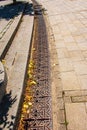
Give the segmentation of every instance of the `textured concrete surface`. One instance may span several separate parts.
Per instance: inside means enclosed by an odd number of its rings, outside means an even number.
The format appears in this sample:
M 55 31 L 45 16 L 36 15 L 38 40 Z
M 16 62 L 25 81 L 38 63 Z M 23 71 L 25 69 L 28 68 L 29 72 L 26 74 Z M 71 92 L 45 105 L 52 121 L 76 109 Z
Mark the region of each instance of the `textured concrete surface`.
M 53 130 L 86 130 L 87 128 L 87 99 L 86 94 L 87 96 L 87 0 L 52 0 L 36 0 L 41 4 L 42 4 L 45 9 L 47 9 L 47 17 L 49 21 L 49 23 L 48 30 L 50 25 L 51 30 L 50 39 L 54 39 L 50 41 L 54 42 L 50 44 L 51 51 L 52 65 L 52 91 L 53 101 L 52 99 L 53 107 Z M 60 106 L 62 106 L 62 110 L 61 108 Z
M 66 111 L 67 118 L 68 126 L 67 125 L 68 130 L 86 130 L 87 128 L 87 122 L 86 124 L 87 120 L 87 112 L 85 110 L 85 104 L 83 103 L 71 103 L 73 104 L 66 103 L 65 107 Z M 74 117 L 73 115 L 74 113 Z
M 22 4 L 20 7 L 21 9 L 19 10 L 21 10 L 19 15 L 15 17 L 11 24 L 9 26 L 7 30 L 6 28 L 6 30 L 3 35 L 3 31 L 1 29 L 2 32 L 1 33 L 0 46 L 0 58 L 4 58 L 4 56 L 8 49 L 12 41 L 12 40 L 14 37 L 18 27 L 19 27 L 21 20 L 23 12 L 25 5 L 26 4 Z M 6 21 L 8 20 L 5 18 L 4 21 Z M 7 21 L 12 21 L 11 20 L 11 17 L 10 19 L 9 17 L 10 20 Z M 1 19 L 3 19 L 2 17 Z M 4 12 L 4 9 L 3 10 Z
M 20 4 L 20 3 L 15 6 L 12 4 L 14 2 L 10 0 L 6 1 L 2 1 L 4 0 L 0 1 L 0 40 L 2 38 L 6 31 L 12 23 L 13 22 L 15 17 L 19 15 L 20 12 L 21 14 L 22 10 L 22 4 Z
M 19 105 L 20 105 L 20 100 L 22 95 L 25 79 L 26 70 L 29 53 L 30 45 L 32 36 L 33 22 L 34 18 L 33 14 L 32 16 L 28 14 L 25 13 L 25 14 L 22 20 L 21 24 L 15 37 L 8 51 L 7 56 L 6 54 L 4 61 L 5 59 L 5 65 L 4 65 L 6 69 L 7 78 L 6 93 L 2 103 L 0 107 L 0 129 L 7 130 L 13 130 L 13 126 L 15 130 L 15 122 L 17 117 Z M 7 38 L 12 36 L 11 33 L 15 30 L 17 26 L 15 26 L 19 23 L 21 16 L 20 14 L 14 21 L 3 37 L 4 40 L 2 42 L 0 41 L 1 44 L 0 45 L 4 46 L 3 42 L 7 43 L 8 41 L 8 39 Z M 30 9 L 28 4 L 27 10 L 27 12 L 29 8 Z M 4 47 L 2 49 L 0 46 L 0 50 L 2 51 Z M 31 2 L 30 0 L 29 4 Z M 8 37 L 5 36 L 7 35 Z

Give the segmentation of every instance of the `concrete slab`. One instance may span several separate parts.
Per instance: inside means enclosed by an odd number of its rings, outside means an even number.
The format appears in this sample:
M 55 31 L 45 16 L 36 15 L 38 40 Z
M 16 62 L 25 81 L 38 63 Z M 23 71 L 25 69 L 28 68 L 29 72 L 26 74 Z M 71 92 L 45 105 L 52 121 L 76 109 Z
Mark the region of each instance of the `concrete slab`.
M 61 58 L 59 59 L 64 58 L 69 58 L 69 51 L 65 48 L 61 48 L 57 49 L 57 55 L 58 59 Z
M 74 42 L 69 42 L 65 43 L 65 44 L 68 51 L 76 51 L 77 50 L 78 52 L 79 48 L 78 45 Z
M 78 75 L 86 75 L 87 73 L 87 62 L 83 60 L 84 61 L 81 61 L 73 62 L 73 64 L 75 71 Z
M 71 58 L 61 58 L 63 59 L 59 59 L 59 63 L 60 71 L 63 72 L 73 71 L 74 70 L 72 62 L 70 59 Z
M 61 73 L 61 77 L 62 81 L 61 81 L 63 86 L 63 90 L 74 90 L 81 89 L 78 78 L 77 77 L 74 71 L 69 71 L 71 72 L 63 72 Z
M 56 44 L 56 48 L 64 48 L 65 47 L 64 40 L 58 40 L 58 42 Z M 55 38 L 55 40 L 56 40 L 56 39 Z
M 69 103 L 71 104 L 67 103 L 65 104 L 66 114 L 66 119 L 68 123 L 67 127 L 68 129 L 69 130 L 86 130 L 87 128 L 87 122 L 86 124 L 87 120 L 87 114 L 85 108 L 85 104 L 83 103 Z
M 79 79 L 81 83 L 81 89 L 83 90 L 87 90 L 87 75 L 81 75 L 80 74 Z
M 83 61 L 84 59 L 84 57 L 81 51 L 80 50 L 76 51 L 78 50 L 74 51 L 69 51 L 70 58 L 72 61 L 72 63 L 76 61 Z M 84 55 L 86 55 L 85 53 Z

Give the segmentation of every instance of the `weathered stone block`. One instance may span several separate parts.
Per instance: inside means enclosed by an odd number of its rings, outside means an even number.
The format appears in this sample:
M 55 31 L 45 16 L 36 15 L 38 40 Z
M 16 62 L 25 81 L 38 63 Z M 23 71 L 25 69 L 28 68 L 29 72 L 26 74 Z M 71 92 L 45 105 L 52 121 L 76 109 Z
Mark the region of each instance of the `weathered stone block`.
M 66 115 L 66 119 L 68 123 L 67 127 L 68 129 L 69 130 L 86 130 L 87 128 L 87 115 L 85 107 L 85 104 L 83 103 L 66 103 L 65 105 Z

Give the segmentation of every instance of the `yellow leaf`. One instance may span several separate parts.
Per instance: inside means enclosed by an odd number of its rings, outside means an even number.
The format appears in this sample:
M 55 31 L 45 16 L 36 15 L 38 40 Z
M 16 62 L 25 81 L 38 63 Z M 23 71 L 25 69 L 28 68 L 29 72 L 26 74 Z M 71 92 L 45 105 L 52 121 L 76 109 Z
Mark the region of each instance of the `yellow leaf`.
M 24 103 L 23 108 L 27 108 L 26 109 L 29 107 L 27 106 L 29 105 L 25 104 Z
M 6 60 L 3 60 L 1 61 L 3 65 L 6 63 Z
M 26 113 L 26 109 L 22 109 L 23 114 Z
M 28 74 L 33 74 L 33 69 L 29 69 L 28 72 Z
M 30 81 L 29 85 L 31 86 L 32 85 L 36 85 L 37 84 L 36 81 Z
M 33 64 L 29 64 L 29 68 L 33 68 Z
M 32 96 L 26 95 L 25 99 L 26 97 L 26 100 L 31 100 Z
M 29 112 L 31 111 L 27 110 L 27 114 L 31 113 Z
M 32 106 L 32 103 L 30 102 L 27 103 L 29 104 L 27 105 Z
M 21 116 L 21 119 L 25 118 L 24 117 L 23 113 Z
M 28 73 L 28 76 L 30 79 L 34 77 L 33 76 L 31 73 Z
M 35 51 L 37 49 L 34 48 L 31 50 Z

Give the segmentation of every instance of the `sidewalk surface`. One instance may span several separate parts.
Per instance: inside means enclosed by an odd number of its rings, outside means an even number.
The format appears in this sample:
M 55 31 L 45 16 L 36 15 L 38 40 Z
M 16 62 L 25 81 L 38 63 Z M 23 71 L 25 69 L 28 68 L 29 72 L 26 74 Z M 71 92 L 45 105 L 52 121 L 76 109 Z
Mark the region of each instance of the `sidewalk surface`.
M 55 41 L 55 45 L 57 54 L 56 56 L 58 61 L 58 70 L 56 73 L 56 77 L 58 74 L 56 86 L 55 84 L 54 86 L 56 98 L 52 97 L 54 98 L 54 103 L 53 109 L 54 113 L 53 115 L 54 119 L 53 125 L 54 123 L 54 130 L 87 130 L 87 0 L 36 0 L 41 4 L 42 4 L 45 9 L 47 9 L 48 17 L 52 28 Z M 59 96 L 59 90 L 61 95 L 63 96 Z M 59 80 L 59 78 L 61 82 L 61 86 Z M 56 103 L 55 99 L 58 99 Z M 56 108 L 54 111 L 54 107 Z

